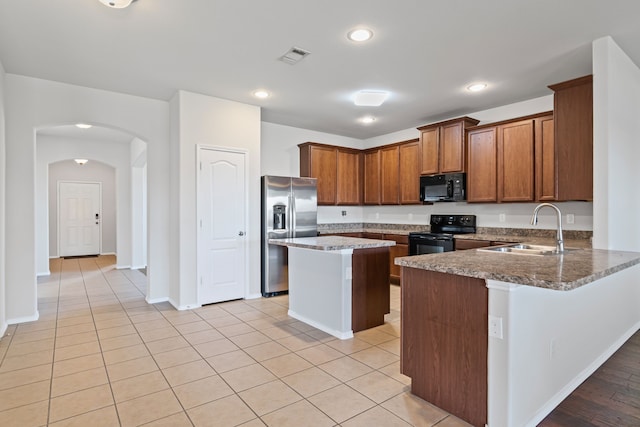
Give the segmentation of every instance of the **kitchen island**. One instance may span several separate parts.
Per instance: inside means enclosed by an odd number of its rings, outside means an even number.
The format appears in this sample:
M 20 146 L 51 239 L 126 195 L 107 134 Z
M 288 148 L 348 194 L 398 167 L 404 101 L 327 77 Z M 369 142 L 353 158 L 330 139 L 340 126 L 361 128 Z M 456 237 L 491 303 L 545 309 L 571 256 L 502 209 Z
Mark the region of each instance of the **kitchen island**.
M 342 339 L 352 338 L 354 332 L 384 324 L 384 315 L 390 312 L 389 282 L 389 247 L 395 245 L 394 241 L 334 236 L 279 239 L 270 239 L 269 244 L 288 246 L 289 290 L 289 315 L 336 337 Z
M 476 426 L 535 426 L 632 335 L 640 328 L 640 253 L 582 249 L 561 254 L 540 256 L 493 253 L 475 250 L 397 258 L 395 263 L 402 267 L 401 296 L 402 300 L 401 371 L 412 379 L 412 393 L 446 410 Z

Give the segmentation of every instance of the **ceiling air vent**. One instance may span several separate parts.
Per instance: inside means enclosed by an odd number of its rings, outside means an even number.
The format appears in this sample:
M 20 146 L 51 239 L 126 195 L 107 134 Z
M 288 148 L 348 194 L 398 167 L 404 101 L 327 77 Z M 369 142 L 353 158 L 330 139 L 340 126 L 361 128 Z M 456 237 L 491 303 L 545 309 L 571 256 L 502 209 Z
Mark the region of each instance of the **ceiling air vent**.
M 287 52 L 278 59 L 288 64 L 293 65 L 297 63 L 304 58 L 310 54 L 310 52 L 304 49 L 294 46 Z

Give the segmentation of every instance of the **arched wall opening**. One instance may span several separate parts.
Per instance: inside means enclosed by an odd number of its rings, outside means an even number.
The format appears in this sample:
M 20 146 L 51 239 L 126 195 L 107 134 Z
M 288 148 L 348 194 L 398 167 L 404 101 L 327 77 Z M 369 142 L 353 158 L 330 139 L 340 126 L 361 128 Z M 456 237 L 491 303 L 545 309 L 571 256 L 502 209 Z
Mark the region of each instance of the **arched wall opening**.
M 141 268 L 147 265 L 146 246 L 147 236 L 146 143 L 138 138 L 128 134 L 103 128 L 91 129 L 94 133 L 79 134 L 73 125 L 39 129 L 36 134 L 36 237 L 37 275 L 48 275 L 49 258 L 58 256 L 56 203 L 57 195 L 57 181 L 62 177 L 84 181 L 103 182 L 103 214 L 101 254 L 117 254 L 117 268 Z M 74 162 L 73 158 L 84 158 L 90 161 L 81 167 Z M 112 170 L 112 182 L 109 182 L 108 169 Z

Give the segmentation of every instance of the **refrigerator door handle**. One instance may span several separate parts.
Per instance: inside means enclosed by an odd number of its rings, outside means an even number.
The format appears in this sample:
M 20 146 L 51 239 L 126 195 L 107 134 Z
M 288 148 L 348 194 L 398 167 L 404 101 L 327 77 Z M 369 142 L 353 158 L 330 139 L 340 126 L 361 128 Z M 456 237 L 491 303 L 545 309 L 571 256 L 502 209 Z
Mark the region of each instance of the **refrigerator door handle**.
M 290 204 L 289 202 L 290 210 L 290 227 L 291 233 L 290 233 L 293 238 L 297 237 L 296 234 L 296 213 L 295 196 L 296 195 L 292 194 L 289 196 L 290 200 Z

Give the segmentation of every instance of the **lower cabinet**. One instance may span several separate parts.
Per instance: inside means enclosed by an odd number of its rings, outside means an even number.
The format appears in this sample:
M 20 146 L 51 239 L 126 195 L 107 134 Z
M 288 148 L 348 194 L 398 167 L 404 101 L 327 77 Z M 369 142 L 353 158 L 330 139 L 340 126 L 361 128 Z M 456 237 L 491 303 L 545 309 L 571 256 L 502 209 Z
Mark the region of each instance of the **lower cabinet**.
M 409 255 L 408 235 L 380 233 L 361 232 L 359 233 L 333 233 L 330 235 L 334 235 L 348 237 L 357 237 L 382 240 L 391 240 L 396 242 L 396 245 L 389 247 L 389 283 L 400 284 L 400 266 L 395 265 L 394 261 L 396 257 L 403 257 Z
M 508 243 L 504 242 L 484 240 L 459 239 L 458 239 L 454 239 L 454 244 L 455 250 L 466 250 L 479 248 L 486 247 L 503 245 Z

